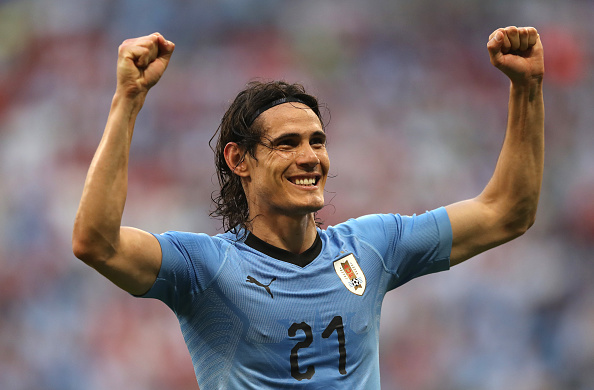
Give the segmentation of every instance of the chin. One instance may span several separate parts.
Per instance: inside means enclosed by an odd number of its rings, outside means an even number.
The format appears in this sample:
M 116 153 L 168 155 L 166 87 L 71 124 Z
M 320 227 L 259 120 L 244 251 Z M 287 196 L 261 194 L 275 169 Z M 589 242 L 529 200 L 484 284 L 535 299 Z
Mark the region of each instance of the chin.
M 324 206 L 323 201 L 321 204 L 317 204 L 315 205 L 311 204 L 303 207 L 302 212 L 304 214 L 314 213 L 320 211 Z
M 296 215 L 300 215 L 300 216 L 309 214 L 314 213 L 320 210 L 324 207 L 323 203 L 319 204 L 316 202 L 315 204 L 295 205 L 289 209 L 285 209 L 288 213 L 289 214 Z
M 319 211 L 325 206 L 324 201 L 324 197 L 314 196 L 308 199 L 304 199 L 304 197 L 296 197 L 286 198 L 283 200 L 277 200 L 276 205 L 276 212 L 287 215 L 298 216 L 302 216 Z

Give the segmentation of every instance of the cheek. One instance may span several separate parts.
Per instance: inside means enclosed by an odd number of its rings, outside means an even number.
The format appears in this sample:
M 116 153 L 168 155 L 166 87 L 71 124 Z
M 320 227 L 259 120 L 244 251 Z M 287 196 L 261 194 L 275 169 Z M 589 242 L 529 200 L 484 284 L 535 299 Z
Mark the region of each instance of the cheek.
M 292 160 L 286 154 L 282 153 L 278 155 L 275 153 L 264 161 L 263 160 L 258 173 L 260 185 L 263 185 L 271 188 L 282 184 L 283 180 L 283 174 L 290 165 Z
M 328 171 L 330 166 L 330 162 L 328 154 L 326 152 L 318 154 L 318 158 L 322 167 L 322 169 L 326 174 Z
M 275 165 L 283 165 L 290 164 L 295 158 L 297 154 L 295 151 L 275 151 L 274 153 L 274 157 L 271 158 L 271 164 Z

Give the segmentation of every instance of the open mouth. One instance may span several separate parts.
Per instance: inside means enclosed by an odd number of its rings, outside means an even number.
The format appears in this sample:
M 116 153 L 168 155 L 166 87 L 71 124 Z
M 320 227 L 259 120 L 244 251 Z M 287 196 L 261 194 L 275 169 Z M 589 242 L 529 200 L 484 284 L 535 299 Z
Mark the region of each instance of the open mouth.
M 317 177 L 315 178 L 290 178 L 289 180 L 294 184 L 302 186 L 315 186 L 319 183 L 319 178 Z

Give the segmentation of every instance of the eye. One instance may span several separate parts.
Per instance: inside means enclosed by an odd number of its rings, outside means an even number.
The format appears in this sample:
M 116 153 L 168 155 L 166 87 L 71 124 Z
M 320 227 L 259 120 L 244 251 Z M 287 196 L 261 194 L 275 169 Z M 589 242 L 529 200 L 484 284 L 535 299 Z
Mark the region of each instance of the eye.
M 326 138 L 322 136 L 315 136 L 317 137 L 312 137 L 310 141 L 310 145 L 317 147 L 324 147 L 326 143 Z
M 278 140 L 275 145 L 276 148 L 283 150 L 294 148 L 298 145 L 298 141 L 292 138 L 284 138 L 279 140 Z

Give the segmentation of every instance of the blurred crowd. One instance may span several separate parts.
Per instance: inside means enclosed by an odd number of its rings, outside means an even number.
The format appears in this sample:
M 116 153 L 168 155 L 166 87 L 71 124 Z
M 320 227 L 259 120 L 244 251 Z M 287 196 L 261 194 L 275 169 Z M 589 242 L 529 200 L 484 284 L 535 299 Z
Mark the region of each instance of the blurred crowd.
M 521 238 L 442 273 L 423 277 L 388 294 L 383 307 L 380 347 L 383 390 L 585 390 L 594 388 L 594 77 L 594 2 L 587 0 L 454 0 L 450 1 L 326 0 L 281 1 L 267 0 L 5 0 L 0 2 L 0 289 L 0 390 L 197 389 L 191 362 L 174 315 L 160 302 L 130 297 L 72 256 L 70 243 L 72 225 L 88 166 L 102 133 L 114 90 L 117 47 L 124 39 L 158 31 L 177 45 L 169 70 L 150 94 L 138 120 L 131 153 L 129 194 L 123 223 L 157 233 L 172 229 L 219 234 L 220 222 L 210 218 L 211 196 L 217 185 L 209 142 L 230 100 L 252 78 L 299 81 L 325 103 L 332 177 L 327 184 L 327 206 L 319 213 L 326 226 L 372 212 L 418 213 L 477 195 L 490 177 L 504 137 L 509 81 L 489 64 L 486 41 L 496 27 L 530 25 L 537 27 L 545 47 L 546 170 L 536 225 Z

